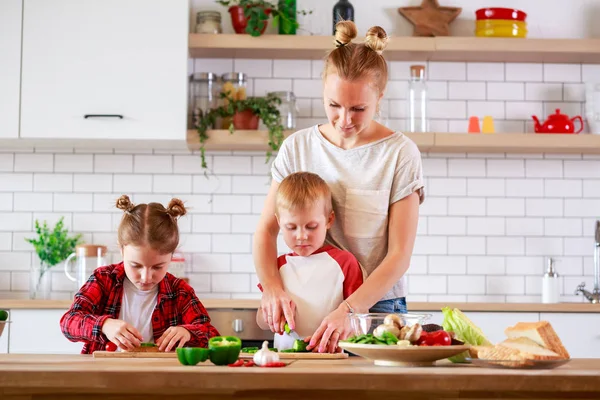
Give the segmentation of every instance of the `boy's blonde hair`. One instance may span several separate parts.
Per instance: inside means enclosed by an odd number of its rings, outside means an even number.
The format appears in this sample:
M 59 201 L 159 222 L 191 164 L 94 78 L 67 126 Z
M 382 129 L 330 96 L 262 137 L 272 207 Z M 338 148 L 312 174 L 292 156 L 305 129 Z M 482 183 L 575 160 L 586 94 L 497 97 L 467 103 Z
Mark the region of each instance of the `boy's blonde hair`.
M 275 211 L 278 216 L 280 210 L 285 210 L 304 209 L 313 205 L 318 201 L 323 199 L 325 203 L 325 215 L 328 217 L 332 210 L 332 200 L 330 188 L 324 180 L 319 175 L 308 172 L 299 172 L 288 175 L 280 184 L 276 193 Z

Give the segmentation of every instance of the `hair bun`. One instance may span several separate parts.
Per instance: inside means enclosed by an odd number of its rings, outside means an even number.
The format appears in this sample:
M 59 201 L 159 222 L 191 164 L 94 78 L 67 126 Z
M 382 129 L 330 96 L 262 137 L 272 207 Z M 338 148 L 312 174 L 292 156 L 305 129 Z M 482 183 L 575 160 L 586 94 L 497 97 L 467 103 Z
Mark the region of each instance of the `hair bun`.
M 177 198 L 173 198 L 169 203 L 166 212 L 174 218 L 177 218 L 186 214 L 188 212 L 187 211 L 184 205 L 183 201 Z
M 389 38 L 386 32 L 382 27 L 378 26 L 373 26 L 367 32 L 365 41 L 365 45 L 375 51 L 381 55 L 383 51 L 387 46 Z
M 344 46 L 345 45 L 351 43 L 352 40 L 357 37 L 358 32 L 355 23 L 351 21 L 341 21 L 336 24 L 335 39 L 336 47 Z
M 127 195 L 122 195 L 117 199 L 116 203 L 116 207 L 126 212 L 129 212 L 133 210 L 135 206 Z

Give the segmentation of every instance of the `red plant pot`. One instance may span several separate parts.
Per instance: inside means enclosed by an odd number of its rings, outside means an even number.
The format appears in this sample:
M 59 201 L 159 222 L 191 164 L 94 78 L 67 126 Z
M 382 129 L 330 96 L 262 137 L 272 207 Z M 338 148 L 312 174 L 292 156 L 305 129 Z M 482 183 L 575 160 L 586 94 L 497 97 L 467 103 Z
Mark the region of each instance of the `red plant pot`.
M 235 129 L 244 130 L 257 130 L 259 125 L 259 116 L 254 114 L 251 110 L 245 110 L 240 112 L 236 112 L 233 117 L 233 124 Z
M 246 34 L 247 20 L 244 14 L 244 10 L 242 6 L 231 6 L 228 10 L 231 16 L 232 24 L 234 29 L 237 34 Z M 266 29 L 268 21 L 264 21 L 260 30 L 260 33 L 263 34 Z M 265 12 L 268 16 L 271 12 L 271 9 L 266 9 Z

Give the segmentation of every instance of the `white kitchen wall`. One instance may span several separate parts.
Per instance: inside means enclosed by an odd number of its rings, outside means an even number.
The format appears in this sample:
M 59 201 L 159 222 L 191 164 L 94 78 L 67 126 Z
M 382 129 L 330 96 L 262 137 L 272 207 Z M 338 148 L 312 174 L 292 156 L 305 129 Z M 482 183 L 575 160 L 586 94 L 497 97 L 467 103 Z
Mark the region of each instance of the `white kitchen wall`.
M 113 261 L 118 261 L 115 232 L 122 212 L 114 208 L 114 200 L 123 193 L 130 194 L 135 202 L 159 201 L 165 203 L 174 195 L 184 199 L 191 213 L 181 219 L 182 247 L 189 263 L 191 282 L 201 298 L 250 298 L 259 296 L 251 254 L 252 236 L 267 189 L 269 169 L 262 152 L 210 152 L 207 160 L 212 169 L 208 179 L 203 173 L 197 153 L 164 150 L 136 151 L 127 150 L 95 151 L 87 149 L 0 149 L 0 298 L 28 297 L 28 267 L 38 259 L 24 239 L 32 236 L 35 219 L 54 222 L 63 215 L 70 230 L 83 233 L 86 241 L 110 246 Z M 600 157 L 586 155 L 520 154 L 422 154 L 426 179 L 426 202 L 422 205 L 418 236 L 409 274 L 409 301 L 468 301 L 527 302 L 540 300 L 541 280 L 547 255 L 556 258 L 564 301 L 583 301 L 572 294 L 579 283 L 593 284 L 593 223 L 600 215 Z M 600 65 L 431 62 L 426 64 L 430 94 L 431 130 L 438 132 L 465 132 L 469 115 L 493 115 L 498 132 L 532 132 L 531 115 L 545 116 L 558 108 L 571 115 L 583 114 L 584 96 L 583 82 L 600 78 Z M 190 59 L 190 72 L 245 72 L 250 76 L 249 93 L 257 96 L 273 90 L 294 90 L 300 108 L 299 128 L 326 121 L 320 96 L 322 61 L 301 60 L 260 60 Z M 566 7 L 559 0 L 527 2 L 530 18 L 536 17 L 530 28 L 533 37 L 581 37 L 597 35 L 587 16 L 599 9 L 589 1 L 577 1 L 584 8 Z M 383 108 L 383 122 L 399 130 L 403 127 L 406 80 L 410 63 L 391 62 L 390 80 Z M 384 0 L 376 2 L 381 11 L 373 12 L 367 2 L 354 0 L 360 32 L 377 23 L 396 35 L 411 33 L 395 11 L 403 2 Z M 323 35 L 330 27 L 331 1 L 299 1 L 299 7 L 316 10 L 309 28 Z M 68 300 L 76 289 L 57 268 L 53 278 L 53 298 Z M 462 5 L 465 20 L 475 9 L 485 5 L 517 5 L 516 1 L 476 1 L 466 6 L 456 1 L 442 1 L 443 5 Z M 192 9 L 223 9 L 209 1 L 194 0 Z M 560 15 L 571 22 L 557 26 L 549 24 Z M 231 29 L 224 11 L 224 30 Z M 456 30 L 466 23 L 457 20 Z

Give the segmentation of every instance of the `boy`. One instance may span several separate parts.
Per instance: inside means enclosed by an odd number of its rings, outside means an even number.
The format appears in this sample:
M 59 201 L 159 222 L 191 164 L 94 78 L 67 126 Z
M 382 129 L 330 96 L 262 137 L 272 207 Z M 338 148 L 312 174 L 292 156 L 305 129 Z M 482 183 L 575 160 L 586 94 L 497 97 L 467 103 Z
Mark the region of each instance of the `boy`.
M 288 175 L 279 185 L 275 201 L 276 217 L 285 242 L 293 252 L 278 257 L 278 266 L 285 289 L 296 306 L 295 329 L 292 333 L 275 334 L 273 346 L 280 350 L 292 348 L 295 339 L 303 339 L 312 335 L 327 315 L 334 310 L 363 283 L 363 272 L 356 258 L 349 252 L 324 244 L 327 232 L 335 218 L 332 208 L 331 192 L 325 181 L 317 175 L 309 172 L 299 172 Z M 257 324 L 266 331 L 269 327 L 260 310 L 257 314 Z

